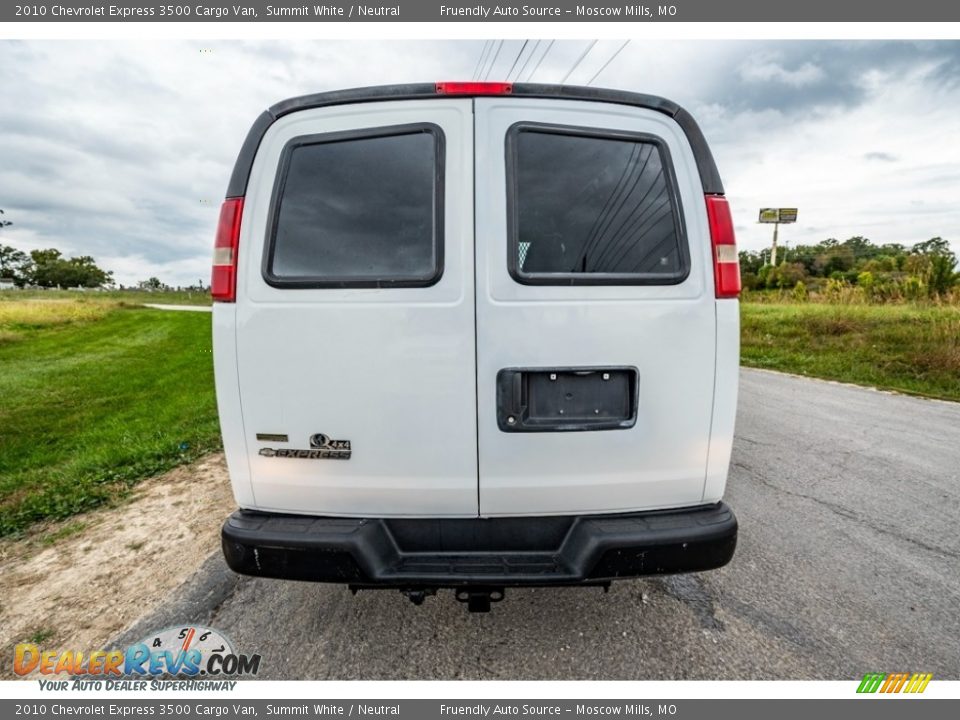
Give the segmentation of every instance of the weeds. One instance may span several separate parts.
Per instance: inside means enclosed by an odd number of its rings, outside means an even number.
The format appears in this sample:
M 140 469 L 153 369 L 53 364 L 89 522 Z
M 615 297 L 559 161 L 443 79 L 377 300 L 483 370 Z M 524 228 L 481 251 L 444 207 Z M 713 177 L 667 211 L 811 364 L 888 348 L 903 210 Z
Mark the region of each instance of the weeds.
M 899 304 L 871 305 L 862 303 L 774 302 L 769 298 L 762 302 L 741 303 L 741 358 L 744 365 L 827 378 L 944 399 L 960 400 L 960 307 L 946 304 Z
M 37 645 L 41 645 L 56 634 L 53 630 L 46 628 L 36 630 L 28 639 L 28 642 Z

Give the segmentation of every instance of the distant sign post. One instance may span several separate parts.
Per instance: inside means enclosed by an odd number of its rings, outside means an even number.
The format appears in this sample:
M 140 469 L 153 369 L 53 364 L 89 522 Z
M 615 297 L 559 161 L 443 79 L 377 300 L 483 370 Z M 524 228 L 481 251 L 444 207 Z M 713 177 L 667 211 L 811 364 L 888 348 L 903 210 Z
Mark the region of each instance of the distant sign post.
M 778 232 L 779 224 L 793 223 L 797 221 L 798 208 L 760 208 L 758 223 L 774 224 L 773 240 L 771 258 L 771 265 L 775 266 L 777 262 Z

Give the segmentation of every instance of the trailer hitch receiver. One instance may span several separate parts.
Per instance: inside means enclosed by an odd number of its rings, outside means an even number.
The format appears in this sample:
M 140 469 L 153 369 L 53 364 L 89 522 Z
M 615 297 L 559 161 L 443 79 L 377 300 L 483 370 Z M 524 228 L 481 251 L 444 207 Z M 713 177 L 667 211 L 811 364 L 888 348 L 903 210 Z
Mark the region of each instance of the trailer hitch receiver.
M 467 604 L 467 608 L 470 613 L 486 613 L 490 611 L 492 602 L 500 602 L 504 597 L 504 589 L 499 587 L 464 587 L 456 590 L 456 599 L 460 602 Z

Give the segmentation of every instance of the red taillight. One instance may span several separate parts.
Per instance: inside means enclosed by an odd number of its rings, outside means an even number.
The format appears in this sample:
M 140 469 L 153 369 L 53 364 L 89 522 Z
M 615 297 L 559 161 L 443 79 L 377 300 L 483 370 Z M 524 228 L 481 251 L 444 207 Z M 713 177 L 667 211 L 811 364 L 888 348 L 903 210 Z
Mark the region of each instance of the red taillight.
M 741 291 L 741 282 L 738 256 L 731 213 L 727 199 L 720 195 L 709 195 L 705 196 L 713 252 L 716 298 L 738 298 Z
M 226 198 L 221 207 L 214 247 L 211 286 L 211 294 L 214 301 L 227 302 L 234 302 L 236 298 L 236 276 L 240 225 L 244 201 L 244 197 Z
M 436 82 L 436 94 L 455 95 L 506 95 L 512 93 L 512 83 L 498 82 Z

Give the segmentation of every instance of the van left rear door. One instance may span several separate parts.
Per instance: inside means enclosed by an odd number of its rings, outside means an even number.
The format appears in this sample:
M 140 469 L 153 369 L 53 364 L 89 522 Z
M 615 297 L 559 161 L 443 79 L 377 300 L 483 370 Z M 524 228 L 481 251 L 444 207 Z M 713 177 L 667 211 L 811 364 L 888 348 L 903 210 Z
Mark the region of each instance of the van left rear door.
M 471 99 L 439 99 L 381 102 L 303 110 L 276 120 L 264 137 L 252 169 L 241 230 L 236 323 L 238 374 L 252 495 L 259 509 L 302 514 L 358 516 L 477 516 L 477 484 L 473 238 L 473 132 Z

